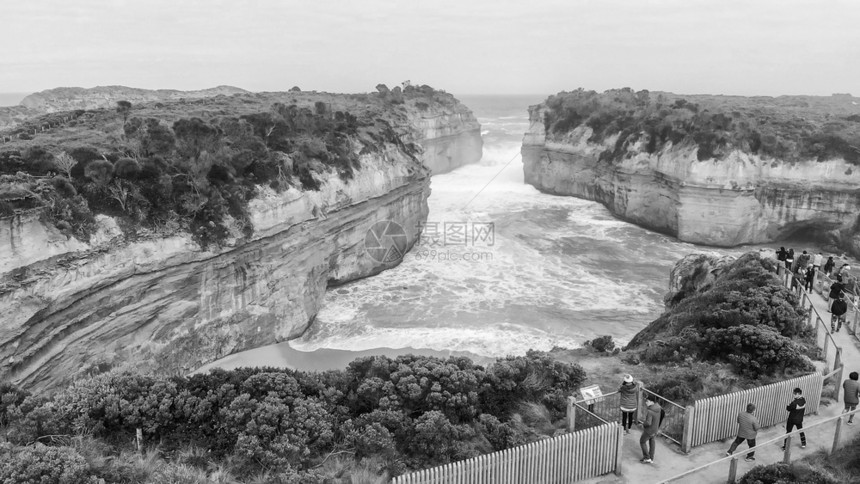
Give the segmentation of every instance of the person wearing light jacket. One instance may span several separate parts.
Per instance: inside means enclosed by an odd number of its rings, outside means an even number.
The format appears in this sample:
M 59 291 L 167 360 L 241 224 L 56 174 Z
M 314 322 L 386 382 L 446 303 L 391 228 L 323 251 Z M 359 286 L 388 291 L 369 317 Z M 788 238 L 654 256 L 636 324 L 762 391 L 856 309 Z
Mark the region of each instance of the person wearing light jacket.
M 793 401 L 785 408 L 790 413 L 786 425 L 786 433 L 790 433 L 794 427 L 801 430 L 803 427 L 803 421 L 806 407 L 806 403 L 805 399 L 802 395 L 802 390 L 799 388 L 795 388 L 793 392 Z M 806 448 L 806 437 L 804 432 L 800 432 L 801 444 L 801 448 Z M 781 449 L 785 450 L 785 440 Z
M 737 419 L 738 423 L 738 432 L 736 438 L 725 455 L 732 455 L 740 443 L 746 440 L 750 450 L 746 457 L 745 461 L 755 461 L 755 455 L 754 448 L 756 444 L 756 438 L 760 425 L 758 420 L 753 414 L 756 408 L 754 404 L 749 403 L 745 412 L 740 412 Z

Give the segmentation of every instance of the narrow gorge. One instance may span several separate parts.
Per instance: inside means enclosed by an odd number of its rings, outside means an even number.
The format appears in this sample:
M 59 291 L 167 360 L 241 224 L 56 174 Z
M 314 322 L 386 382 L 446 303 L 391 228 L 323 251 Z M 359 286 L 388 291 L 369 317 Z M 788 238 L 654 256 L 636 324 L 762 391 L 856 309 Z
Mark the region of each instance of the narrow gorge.
M 327 287 L 375 274 L 400 262 L 396 259 L 377 261 L 365 251 L 366 237 L 377 222 L 394 221 L 405 233 L 405 244 L 382 237 L 381 243 L 401 250 L 415 243 L 420 223 L 426 220 L 431 174 L 481 159 L 480 126 L 470 111 L 450 95 L 424 87 L 365 95 L 336 95 L 313 92 L 246 93 L 135 104 L 126 114 L 107 106 L 80 113 L 73 121 L 0 146 L 0 200 L 5 210 L 0 235 L 0 376 L 31 389 L 51 389 L 76 377 L 123 365 L 161 372 L 184 373 L 228 354 L 297 337 L 313 322 Z M 79 235 L 64 221 L 55 207 L 64 203 L 52 192 L 65 190 L 70 201 L 96 190 L 116 199 L 98 213 L 92 203 L 91 233 Z M 156 183 L 144 182 L 148 168 L 173 189 L 182 210 L 194 203 L 187 220 L 153 215 L 161 195 L 148 197 Z M 59 180 L 56 155 L 63 150 L 79 158 L 66 181 Z M 113 182 L 98 175 L 98 159 L 87 159 L 88 149 L 112 164 Z M 190 152 L 193 166 L 172 171 L 167 153 L 179 159 L 179 153 Z M 171 124 L 176 146 L 160 147 L 160 134 Z M 175 180 L 196 178 L 179 197 Z M 217 218 L 211 218 L 212 204 L 222 198 L 226 201 Z M 142 194 L 138 209 L 131 201 L 136 189 Z M 125 166 L 137 166 L 134 177 L 125 174 Z M 8 138 L 21 130 L 17 124 L 6 131 Z M 142 213 L 156 222 L 142 224 Z M 209 172 L 193 172 L 201 163 Z
M 524 135 L 522 151 L 526 182 L 547 193 L 574 196 L 601 202 L 617 217 L 692 243 L 726 247 L 782 240 L 791 236 L 805 236 L 833 244 L 857 257 L 860 253 L 860 104 L 848 94 L 829 97 L 793 96 L 747 98 L 731 96 L 689 96 L 622 89 L 599 94 L 582 90 L 558 94 L 530 108 L 530 130 Z

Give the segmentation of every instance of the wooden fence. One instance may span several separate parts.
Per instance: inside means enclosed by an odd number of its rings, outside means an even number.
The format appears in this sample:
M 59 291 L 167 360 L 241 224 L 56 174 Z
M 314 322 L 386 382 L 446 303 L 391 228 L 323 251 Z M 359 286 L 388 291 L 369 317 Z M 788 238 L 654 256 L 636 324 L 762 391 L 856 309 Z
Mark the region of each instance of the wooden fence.
M 557 484 L 570 483 L 614 472 L 620 475 L 621 461 L 622 428 L 618 424 L 611 423 L 600 426 L 465 460 L 400 476 L 393 479 L 391 484 L 438 484 L 442 483 L 473 484 L 515 484 L 519 483 L 542 484 Z
M 745 411 L 748 403 L 753 403 L 756 407 L 755 414 L 762 427 L 768 427 L 786 420 L 788 415 L 785 408 L 793 399 L 792 394 L 794 388 L 801 388 L 807 403 L 805 415 L 818 412 L 824 377 L 820 374 L 813 374 L 764 386 L 696 401 L 692 406 L 688 407 L 689 418 L 685 431 L 688 437 L 685 441 L 687 451 L 692 447 L 721 440 L 735 436 L 738 428 L 737 417 L 739 413 Z

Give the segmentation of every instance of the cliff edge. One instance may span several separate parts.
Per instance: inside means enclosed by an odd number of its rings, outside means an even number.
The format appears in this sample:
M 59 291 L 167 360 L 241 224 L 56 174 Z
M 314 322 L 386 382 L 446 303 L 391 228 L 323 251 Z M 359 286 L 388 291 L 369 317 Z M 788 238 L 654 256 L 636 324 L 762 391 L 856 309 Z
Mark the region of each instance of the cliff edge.
M 78 375 L 97 373 L 121 364 L 164 372 L 185 372 L 229 354 L 299 336 L 314 319 L 327 287 L 374 274 L 398 263 L 417 238 L 420 224 L 426 220 L 430 175 L 425 158 L 441 151 L 454 155 L 464 150 L 460 120 L 464 109 L 451 95 L 423 86 L 394 99 L 385 94 L 339 95 L 307 92 L 247 93 L 60 113 L 59 124 L 0 146 L 0 377 L 36 389 L 51 389 Z
M 618 217 L 693 243 L 722 246 L 772 242 L 800 233 L 832 242 L 857 256 L 860 250 L 860 99 L 844 95 L 828 97 L 794 96 L 777 97 L 688 96 L 621 89 L 600 94 L 582 90 L 550 96 L 544 103 L 530 107 L 530 130 L 525 134 L 522 149 L 526 182 L 547 193 L 575 196 L 601 202 Z

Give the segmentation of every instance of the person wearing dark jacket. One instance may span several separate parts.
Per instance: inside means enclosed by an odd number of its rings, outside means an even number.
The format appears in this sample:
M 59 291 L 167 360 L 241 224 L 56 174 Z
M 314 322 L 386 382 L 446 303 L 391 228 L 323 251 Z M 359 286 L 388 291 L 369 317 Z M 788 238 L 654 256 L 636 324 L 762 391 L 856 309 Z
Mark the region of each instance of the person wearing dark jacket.
M 848 379 L 843 382 L 844 398 L 844 409 L 843 413 L 851 412 L 855 410 L 860 402 L 860 383 L 858 380 L 858 372 L 851 372 Z M 847 422 L 848 425 L 853 425 L 854 414 L 852 412 Z
M 618 391 L 620 396 L 620 409 L 622 416 L 622 425 L 625 434 L 629 434 L 629 431 L 633 424 L 634 418 L 638 405 L 638 393 L 639 387 L 634 381 L 632 375 L 627 374 L 624 378 L 622 383 Z
M 646 405 L 647 407 L 643 424 L 643 431 L 640 440 L 640 446 L 644 457 L 640 461 L 640 462 L 649 464 L 653 462 L 656 448 L 656 437 L 658 433 L 661 422 L 662 413 L 662 408 L 655 400 L 653 396 L 649 394 L 646 398 Z
M 815 267 L 808 267 L 805 274 L 805 283 L 804 287 L 808 292 L 812 293 L 815 277 Z
M 840 293 L 838 297 L 833 302 L 831 306 L 831 333 L 835 332 L 839 332 L 840 329 L 845 320 L 845 315 L 847 312 L 847 304 L 844 299 L 844 293 Z
M 834 299 L 838 297 L 840 293 L 844 291 L 845 287 L 844 283 L 838 279 L 837 281 L 832 283 L 829 290 L 828 297 L 825 297 L 825 301 L 828 301 L 828 299 Z M 830 308 L 827 310 L 830 311 Z
M 803 428 L 803 421 L 806 407 L 806 403 L 805 399 L 802 395 L 802 390 L 799 388 L 795 388 L 793 392 L 793 401 L 785 409 L 790 413 L 786 425 L 786 433 L 790 433 L 795 427 L 799 430 Z M 804 432 L 800 432 L 801 448 L 806 448 L 806 438 Z M 782 449 L 785 450 L 785 440 Z
M 834 261 L 832 256 L 829 256 L 823 268 L 824 273 L 828 275 L 830 275 L 835 265 L 835 261 Z

